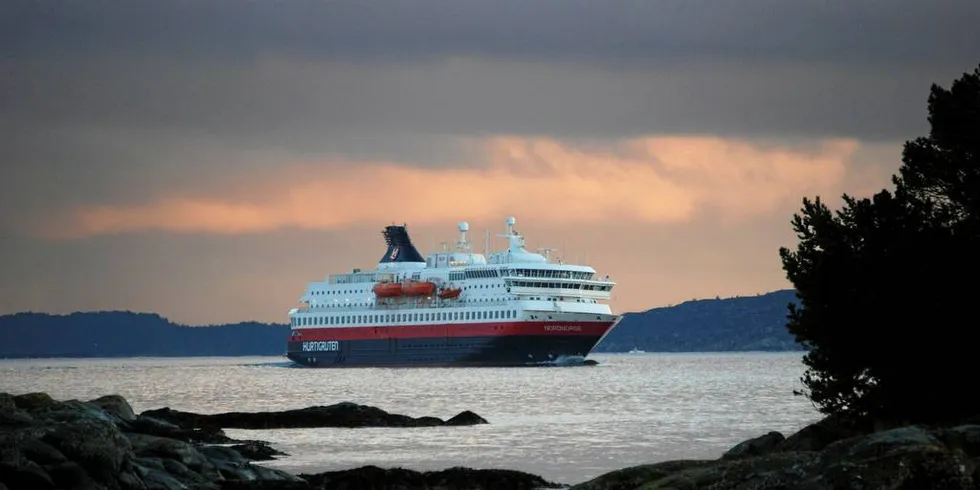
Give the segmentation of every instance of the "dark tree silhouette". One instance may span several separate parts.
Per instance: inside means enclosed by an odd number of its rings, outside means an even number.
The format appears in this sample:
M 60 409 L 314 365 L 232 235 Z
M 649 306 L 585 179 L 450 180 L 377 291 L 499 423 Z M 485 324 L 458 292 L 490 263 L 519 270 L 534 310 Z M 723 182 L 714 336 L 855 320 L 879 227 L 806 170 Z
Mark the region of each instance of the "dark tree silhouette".
M 833 212 L 819 199 L 804 199 L 801 212 L 791 222 L 800 241 L 795 251 L 780 249 L 784 269 L 797 290 L 800 306 L 790 305 L 787 328 L 807 350 L 802 392 L 823 412 L 906 422 L 945 422 L 980 413 L 980 402 L 973 394 L 973 361 L 978 345 L 972 332 L 978 323 L 975 309 L 980 248 L 980 67 L 954 81 L 948 90 L 933 84 L 928 102 L 930 135 L 906 142 L 899 174 L 893 178 L 894 190 L 883 190 L 870 198 L 858 199 L 845 195 L 843 208 Z

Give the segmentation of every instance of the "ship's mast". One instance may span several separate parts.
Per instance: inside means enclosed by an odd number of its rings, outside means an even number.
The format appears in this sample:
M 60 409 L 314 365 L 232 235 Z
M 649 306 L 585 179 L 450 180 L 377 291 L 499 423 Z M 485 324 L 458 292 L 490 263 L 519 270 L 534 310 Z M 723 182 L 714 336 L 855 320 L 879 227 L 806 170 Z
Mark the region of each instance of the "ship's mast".
M 471 248 L 471 246 L 467 239 L 467 233 L 469 229 L 469 224 L 466 222 L 460 222 L 458 225 L 458 231 L 460 232 L 460 236 L 459 240 L 455 244 L 457 250 L 462 251 L 469 251 Z

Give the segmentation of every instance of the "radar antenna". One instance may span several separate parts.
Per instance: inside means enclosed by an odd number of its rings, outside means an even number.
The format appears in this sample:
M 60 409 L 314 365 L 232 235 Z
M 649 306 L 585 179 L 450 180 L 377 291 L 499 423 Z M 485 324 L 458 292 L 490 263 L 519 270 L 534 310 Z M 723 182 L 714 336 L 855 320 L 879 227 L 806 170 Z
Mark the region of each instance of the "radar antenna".
M 553 248 L 540 248 L 535 251 L 540 254 L 544 256 L 546 260 L 550 262 L 550 253 L 556 251 L 560 250 L 559 249 Z

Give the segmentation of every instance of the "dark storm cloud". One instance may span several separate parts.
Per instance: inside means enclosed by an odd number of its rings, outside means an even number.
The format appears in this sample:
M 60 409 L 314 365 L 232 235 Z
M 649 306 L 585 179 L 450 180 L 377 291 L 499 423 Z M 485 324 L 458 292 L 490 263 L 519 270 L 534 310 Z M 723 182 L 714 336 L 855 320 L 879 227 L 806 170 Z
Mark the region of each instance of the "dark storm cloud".
M 0 157 L 6 174 L 0 183 L 0 227 L 41 210 L 82 202 L 136 202 L 172 188 L 195 193 L 244 171 L 302 159 L 376 159 L 439 165 L 470 163 L 451 137 L 491 134 L 537 134 L 571 138 L 617 138 L 643 134 L 690 133 L 783 138 L 852 137 L 896 142 L 921 133 L 925 126 L 924 108 L 929 82 L 947 82 L 975 65 L 980 38 L 975 1 L 713 1 L 488 1 L 281 1 L 15 0 L 0 7 Z
M 0 17 L 0 43 L 9 55 L 0 62 L 0 119 L 14 125 L 91 126 L 178 132 L 215 139 L 235 139 L 235 145 L 273 145 L 310 152 L 377 153 L 377 137 L 365 142 L 365 131 L 429 133 L 525 133 L 604 137 L 660 132 L 903 138 L 922 127 L 921 110 L 929 82 L 944 81 L 975 66 L 980 30 L 975 28 L 980 9 L 974 0 L 814 1 L 600 1 L 343 1 L 135 0 L 102 2 L 14 0 Z M 470 60 L 445 67 L 445 59 Z
M 593 61 L 719 58 L 883 62 L 947 59 L 956 60 L 976 55 L 978 6 L 973 0 L 812 1 L 752 0 L 745 1 L 635 0 L 586 1 L 582 0 L 468 0 L 414 1 L 332 0 L 250 1 L 231 0 L 193 1 L 112 0 L 103 2 L 16 0 L 7 10 L 0 39 L 17 54 L 119 52 L 247 57 L 270 50 L 309 57 L 360 60 L 372 58 L 401 60 L 416 57 L 471 56 L 511 59 Z

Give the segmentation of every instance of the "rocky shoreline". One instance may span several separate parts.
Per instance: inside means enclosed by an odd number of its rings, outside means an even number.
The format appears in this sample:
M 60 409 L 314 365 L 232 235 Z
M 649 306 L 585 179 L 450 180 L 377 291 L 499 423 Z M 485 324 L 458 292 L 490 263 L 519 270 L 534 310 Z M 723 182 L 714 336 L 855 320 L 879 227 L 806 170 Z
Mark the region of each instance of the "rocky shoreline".
M 0 393 L 0 490 L 40 489 L 105 490 L 164 490 L 425 489 L 515 489 L 568 488 L 572 490 L 685 489 L 763 489 L 786 488 L 819 489 L 893 489 L 938 488 L 976 490 L 980 485 L 980 425 L 967 424 L 949 427 L 872 427 L 830 417 L 786 437 L 776 431 L 738 444 L 717 460 L 672 461 L 621 469 L 573 486 L 550 482 L 538 476 L 513 470 L 456 468 L 426 472 L 370 466 L 339 471 L 295 475 L 253 463 L 285 455 L 262 441 L 236 441 L 224 434 L 223 428 L 257 429 L 315 427 L 419 427 L 476 425 L 488 422 L 469 410 L 447 420 L 387 413 L 379 408 L 348 403 L 279 412 L 197 414 L 164 408 L 135 414 L 126 400 L 114 394 L 86 402 L 75 400 L 57 401 L 42 392 L 15 396 Z
M 379 408 L 349 403 L 287 411 L 204 415 L 164 408 L 136 414 L 122 396 L 110 395 L 86 402 L 76 400 L 56 401 L 43 392 L 15 396 L 0 393 L 0 490 L 47 490 L 51 489 L 98 490 L 356 489 L 385 488 L 502 488 L 524 489 L 561 487 L 539 477 L 518 471 L 454 468 L 434 473 L 367 467 L 309 475 L 296 475 L 252 463 L 285 455 L 262 441 L 238 441 L 227 436 L 222 429 L 230 427 L 252 429 L 321 427 L 424 427 L 486 424 L 487 420 L 468 410 L 445 421 L 435 417 L 413 417 L 385 412 Z

